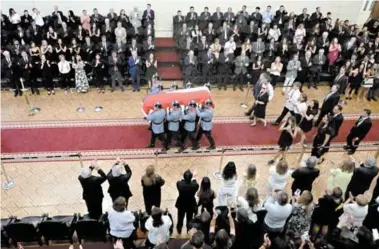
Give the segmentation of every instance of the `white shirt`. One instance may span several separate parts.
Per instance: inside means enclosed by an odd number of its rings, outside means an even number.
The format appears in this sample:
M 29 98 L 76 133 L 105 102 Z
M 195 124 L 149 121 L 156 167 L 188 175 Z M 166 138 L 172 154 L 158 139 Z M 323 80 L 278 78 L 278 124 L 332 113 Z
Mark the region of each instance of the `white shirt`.
M 306 102 L 298 102 L 295 106 L 294 112 L 298 114 L 305 115 L 307 110 L 307 106 Z
M 260 210 L 263 210 L 263 204 L 261 200 L 260 201 L 257 205 L 252 208 L 249 205 L 247 201 L 244 197 L 240 196 L 237 199 L 237 205 L 241 208 L 245 209 L 247 211 L 249 219 L 250 220 L 254 223 L 259 219 L 255 213 L 256 212 Z
M 285 104 L 285 107 L 291 111 L 294 111 L 295 109 L 296 104 L 298 101 L 301 94 L 300 90 L 298 88 L 297 90 L 291 89 L 287 94 L 287 100 Z
M 364 206 L 360 206 L 356 203 L 350 203 L 348 204 L 344 204 L 343 207 L 344 213 L 347 213 L 351 215 L 354 219 L 354 226 L 358 226 L 358 227 L 362 226 L 362 224 L 368 212 L 368 205 Z
M 9 18 L 12 24 L 17 24 L 21 22 L 21 19 L 19 14 L 15 13 L 16 14 L 12 14 L 14 15 L 9 17 Z
M 273 99 L 274 95 L 274 90 L 273 86 L 269 83 L 267 84 L 266 84 L 268 92 L 269 97 L 268 100 L 271 101 Z
M 270 40 L 272 38 L 276 41 L 278 41 L 279 37 L 280 37 L 281 33 L 279 29 L 273 30 L 275 29 L 270 29 L 269 32 L 269 36 Z
M 290 173 L 288 170 L 285 174 L 281 175 L 276 172 L 276 166 L 271 166 L 269 170 L 270 174 L 268 181 L 270 188 L 271 188 L 270 191 L 271 192 L 274 190 L 284 190 L 286 186 L 287 182 L 288 177 L 289 179 Z
M 363 117 L 365 118 L 361 118 L 357 124 L 356 127 L 357 127 L 363 123 L 367 118 L 368 117 Z
M 171 219 L 167 215 L 163 215 L 162 217 L 163 223 L 164 224 L 159 227 L 153 227 L 153 221 L 152 216 L 148 218 L 145 224 L 145 228 L 149 231 L 148 236 L 149 241 L 153 244 L 156 245 L 158 236 L 160 236 L 162 240 L 161 243 L 169 242 L 168 241 L 170 237 L 170 233 L 169 230 L 172 223 Z
M 32 13 L 32 17 L 35 21 L 36 25 L 41 26 L 45 25 L 44 24 L 43 18 L 41 13 L 37 14 L 36 13 Z
M 269 227 L 272 228 L 277 228 L 279 229 L 284 227 L 287 219 L 290 215 L 292 211 L 292 205 L 288 204 L 288 203 L 282 206 L 271 197 L 269 197 L 264 205 L 264 206 L 267 211 L 267 213 L 264 219 L 265 224 Z
M 132 212 L 126 210 L 122 212 L 118 212 L 116 211 L 112 208 L 109 212 L 108 216 L 110 229 L 110 234 L 115 237 L 122 238 L 129 238 L 135 228 L 133 224 L 134 220 L 135 222 L 135 217 Z
M 69 73 L 71 69 L 70 67 L 70 63 L 67 61 L 63 61 L 65 62 L 60 61 L 58 64 L 59 71 L 61 74 L 65 74 Z
M 231 54 L 234 53 L 234 52 L 236 48 L 236 44 L 233 40 L 232 42 L 229 41 L 225 43 L 224 48 L 227 52 L 227 54 Z
M 230 201 L 235 202 L 237 197 L 239 186 L 239 185 L 236 179 L 235 178 L 231 178 L 233 179 L 225 180 L 223 179 L 217 195 L 218 197 L 218 206 L 227 206 Z

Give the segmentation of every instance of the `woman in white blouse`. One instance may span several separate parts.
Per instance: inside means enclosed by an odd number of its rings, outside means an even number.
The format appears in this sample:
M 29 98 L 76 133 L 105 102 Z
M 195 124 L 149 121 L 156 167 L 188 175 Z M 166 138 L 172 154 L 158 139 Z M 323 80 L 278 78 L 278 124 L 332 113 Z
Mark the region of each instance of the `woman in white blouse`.
M 122 24 L 119 20 L 119 22 L 117 22 L 117 27 L 115 29 L 114 34 L 115 32 L 116 42 L 119 41 L 124 44 L 126 44 L 127 40 L 127 33 L 125 28 L 121 26 L 123 25 Z
M 237 196 L 238 192 L 238 187 L 237 176 L 236 167 L 234 162 L 228 162 L 226 166 L 224 168 L 222 174 L 222 182 L 217 194 L 218 198 L 218 206 L 227 206 L 231 203 L 236 203 Z
M 368 213 L 368 203 L 369 203 L 368 199 L 365 195 L 361 194 L 355 197 L 351 195 L 351 193 L 350 192 L 349 197 L 346 201 L 343 206 L 343 210 L 344 212 L 340 217 L 338 227 L 342 227 L 345 226 L 349 228 L 354 227 L 358 227 L 362 226 L 362 224 Z
M 229 37 L 229 41 L 226 42 L 224 46 L 224 49 L 228 55 L 230 54 L 234 54 L 234 52 L 236 49 L 236 44 L 233 37 L 231 37 L 233 36 Z
M 284 190 L 286 186 L 288 178 L 291 175 L 288 169 L 288 165 L 285 161 L 281 161 L 275 166 L 271 166 L 269 170 L 270 175 L 268 181 L 268 196 L 272 196 L 273 191 L 280 190 Z
M 270 70 L 270 74 L 272 78 L 271 85 L 275 88 L 276 85 L 281 73 L 283 68 L 283 64 L 281 63 L 281 59 L 278 55 L 273 62 L 272 61 L 271 65 L 269 72 Z
M 153 207 L 151 215 L 147 220 L 145 224 L 145 227 L 148 232 L 148 239 L 146 242 L 148 248 L 152 248 L 156 245 L 160 243 L 166 243 L 169 241 L 170 237 L 170 228 L 172 224 L 172 221 L 168 215 L 163 215 L 161 208 Z
M 295 32 L 295 34 L 293 38 L 293 43 L 297 43 L 298 40 L 303 40 L 306 35 L 306 29 L 304 28 L 304 24 L 299 24 Z
M 39 10 L 35 8 L 33 8 L 33 10 L 32 17 L 36 24 L 36 25 L 41 27 L 44 26 L 44 22 L 43 17 Z
M 278 26 L 276 24 L 273 26 L 274 27 L 269 30 L 268 39 L 274 39 L 276 43 L 278 41 L 281 35 L 281 32 L 279 28 L 278 30 Z
M 14 28 L 12 29 L 15 30 L 17 26 L 21 21 L 21 18 L 19 14 L 15 12 L 16 11 L 12 8 L 10 8 L 9 11 L 9 19 Z

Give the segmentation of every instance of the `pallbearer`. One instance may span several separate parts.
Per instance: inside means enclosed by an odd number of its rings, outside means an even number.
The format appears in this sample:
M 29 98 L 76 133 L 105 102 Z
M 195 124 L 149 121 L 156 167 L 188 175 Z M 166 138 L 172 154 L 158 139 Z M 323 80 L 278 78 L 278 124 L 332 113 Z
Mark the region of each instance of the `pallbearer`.
M 152 148 L 154 148 L 156 139 L 157 138 L 162 142 L 163 146 L 163 147 L 162 151 L 166 151 L 168 150 L 168 146 L 167 141 L 164 135 L 164 123 L 166 115 L 166 113 L 164 109 L 162 109 L 162 107 L 161 103 L 157 102 L 154 106 L 154 110 L 151 110 L 146 119 L 150 121 L 151 121 L 151 128 L 152 132 L 150 145 L 147 147 Z
M 211 134 L 212 128 L 212 121 L 214 112 L 213 109 L 213 105 L 212 101 L 208 99 L 205 102 L 201 109 L 199 107 L 196 109 L 196 113 L 200 118 L 200 128 L 197 134 L 196 141 L 197 141 L 197 145 L 192 149 L 197 149 L 200 147 L 199 144 L 201 138 L 203 134 L 205 134 L 210 144 L 210 146 L 206 149 L 215 149 L 215 143 L 213 138 Z
M 182 120 L 184 123 L 184 131 L 182 136 L 182 140 L 183 148 L 185 145 L 186 139 L 188 136 L 190 140 L 193 148 L 197 147 L 197 143 L 195 139 L 196 133 L 196 116 L 197 118 L 196 112 L 197 103 L 193 100 L 191 101 L 190 101 L 187 108 L 183 110 Z
M 182 115 L 182 110 L 181 110 L 179 101 L 174 101 L 172 104 L 172 108 L 167 108 L 167 119 L 168 123 L 167 140 L 168 144 L 171 145 L 172 138 L 177 141 L 177 145 L 180 147 L 179 152 L 182 152 L 184 149 L 183 142 L 182 144 L 179 128 L 179 121 Z

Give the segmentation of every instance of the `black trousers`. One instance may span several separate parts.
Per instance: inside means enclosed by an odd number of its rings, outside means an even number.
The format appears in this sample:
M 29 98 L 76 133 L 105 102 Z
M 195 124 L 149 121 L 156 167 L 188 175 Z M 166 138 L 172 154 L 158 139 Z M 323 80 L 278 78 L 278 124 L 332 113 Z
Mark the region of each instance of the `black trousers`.
M 311 70 L 310 73 L 310 77 L 308 82 L 308 86 L 312 85 L 313 83 L 313 86 L 317 86 L 317 85 L 320 81 L 320 76 L 319 71 L 317 71 Z
M 70 79 L 70 73 L 66 73 L 68 74 L 60 74 L 61 82 L 61 84 L 62 88 L 66 89 L 70 88 L 71 84 Z
M 89 198 L 85 199 L 85 200 L 89 216 L 93 219 L 99 219 L 102 214 L 102 198 Z
M 179 130 L 177 131 L 172 131 L 168 130 L 167 135 L 167 140 L 168 144 L 171 144 L 173 138 L 177 143 L 178 143 L 180 147 L 183 147 L 183 144 L 181 139 L 181 135 Z
M 211 130 L 207 131 L 203 130 L 201 126 L 198 132 L 196 137 L 197 145 L 198 145 L 201 138 L 204 133 L 207 138 L 210 144 L 210 146 L 215 147 L 215 143 L 213 138 L 211 134 Z
M 280 77 L 280 76 L 275 75 L 271 74 L 270 73 L 271 80 L 271 84 L 273 87 L 274 88 L 275 88 L 278 81 Z
M 369 88 L 367 98 L 371 99 L 369 98 L 374 98 L 375 96 L 376 91 L 378 87 L 379 86 L 375 86 L 375 84 L 373 87 Z
M 323 118 L 323 117 L 329 113 L 329 111 L 326 111 L 321 109 L 320 112 L 320 113 L 317 120 L 315 124 L 316 127 L 319 125 Z
M 251 106 L 246 113 L 246 114 L 250 116 L 253 112 L 255 109 L 256 105 L 255 104 Z
M 295 115 L 294 111 L 290 111 L 287 107 L 284 107 L 281 114 L 277 119 L 275 122 L 276 123 L 281 123 L 281 122 L 287 114 L 289 112 L 290 112 L 292 116 L 296 116 Z
M 152 131 L 150 144 L 153 146 L 155 146 L 156 139 L 160 140 L 161 141 L 164 148 L 166 149 L 168 148 L 168 144 L 166 139 L 164 135 L 164 133 L 161 133 L 157 134 L 153 132 Z
M 245 81 L 245 74 L 239 73 L 241 74 L 236 74 L 235 76 L 234 85 L 238 85 L 237 84 L 242 87 Z
M 349 135 L 348 135 L 346 140 L 348 149 L 349 150 L 354 154 L 357 149 L 362 139 L 356 140 L 358 141 L 353 141 L 354 137 L 355 138 L 350 132 Z
M 191 143 L 192 147 L 196 147 L 197 143 L 195 138 L 196 136 L 196 132 L 195 130 L 191 132 L 185 130 L 182 135 L 182 138 L 181 136 L 183 146 L 185 146 L 186 140 L 188 137 Z
M 178 214 L 177 229 L 180 230 L 182 229 L 184 221 L 185 216 L 186 218 L 186 224 L 187 230 L 188 230 L 190 222 L 192 221 L 194 214 L 194 210 L 183 209 L 179 208 L 178 210 Z

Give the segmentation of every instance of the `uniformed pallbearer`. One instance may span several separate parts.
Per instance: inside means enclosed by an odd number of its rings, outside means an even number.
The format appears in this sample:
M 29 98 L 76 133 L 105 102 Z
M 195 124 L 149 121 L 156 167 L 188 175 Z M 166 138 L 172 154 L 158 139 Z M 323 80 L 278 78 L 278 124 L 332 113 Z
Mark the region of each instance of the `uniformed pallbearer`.
M 162 142 L 163 146 L 162 152 L 168 150 L 168 145 L 164 135 L 164 123 L 166 115 L 166 113 L 164 109 L 162 109 L 162 105 L 158 102 L 154 105 L 154 110 L 148 114 L 147 118 L 146 119 L 150 121 L 151 121 L 151 128 L 152 132 L 150 145 L 147 147 L 152 148 L 154 148 L 156 139 L 157 138 Z
M 192 100 L 192 101 L 189 102 L 188 106 L 189 107 L 184 110 L 183 111 L 182 120 L 184 123 L 184 130 L 182 138 L 182 143 L 184 147 L 185 145 L 186 139 L 188 136 L 190 140 L 192 145 L 192 148 L 195 148 L 197 144 L 195 139 L 196 133 L 196 106 L 197 106 L 196 102 Z
M 205 134 L 210 144 L 210 146 L 206 149 L 215 149 L 215 143 L 213 138 L 211 134 L 212 128 L 212 121 L 214 112 L 212 104 L 213 105 L 212 101 L 208 99 L 205 102 L 201 109 L 200 108 L 196 108 L 196 113 L 200 118 L 200 127 L 196 137 L 196 147 L 193 149 L 197 149 L 200 147 L 199 144 L 201 138 L 203 134 Z
M 182 143 L 180 134 L 179 125 L 180 120 L 182 116 L 182 112 L 179 101 L 175 101 L 172 103 L 172 107 L 170 110 L 167 106 L 167 118 L 168 124 L 167 137 L 167 141 L 170 146 L 173 137 L 175 141 L 176 141 L 178 146 L 180 147 L 179 152 L 182 152 L 184 149 L 183 143 Z

